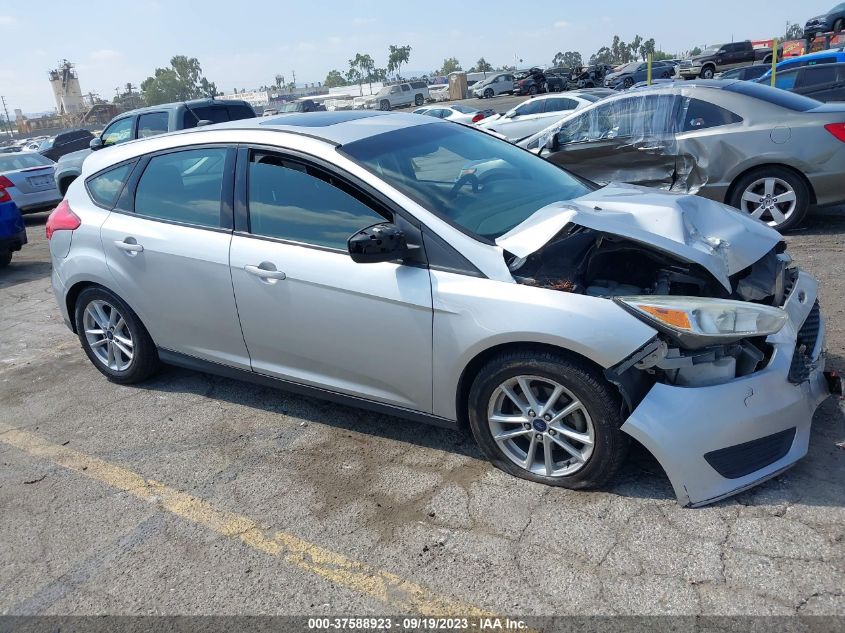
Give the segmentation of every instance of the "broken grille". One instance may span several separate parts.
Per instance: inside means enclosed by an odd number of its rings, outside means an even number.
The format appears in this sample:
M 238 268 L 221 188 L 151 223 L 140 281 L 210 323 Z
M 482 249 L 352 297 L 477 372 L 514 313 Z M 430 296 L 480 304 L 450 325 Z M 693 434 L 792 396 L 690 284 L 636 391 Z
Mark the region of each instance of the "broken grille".
M 788 378 L 790 382 L 798 384 L 807 380 L 815 366 L 813 355 L 819 334 L 821 319 L 819 302 L 816 301 L 798 333 L 795 351 L 792 359 Z

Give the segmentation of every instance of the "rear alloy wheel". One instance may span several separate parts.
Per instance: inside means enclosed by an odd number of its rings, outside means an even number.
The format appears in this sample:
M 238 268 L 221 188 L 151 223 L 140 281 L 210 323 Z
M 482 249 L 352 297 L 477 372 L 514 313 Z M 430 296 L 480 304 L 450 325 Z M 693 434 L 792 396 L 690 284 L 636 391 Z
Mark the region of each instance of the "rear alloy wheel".
M 77 299 L 75 317 L 78 335 L 84 350 L 95 367 L 112 381 L 122 384 L 133 384 L 147 379 L 157 370 L 159 362 L 156 348 L 148 333 L 132 310 L 114 294 L 102 288 L 92 287 L 82 291 Z
M 618 392 L 595 370 L 584 363 L 557 354 L 516 352 L 499 356 L 488 363 L 476 377 L 469 395 L 469 420 L 474 437 L 493 465 L 518 477 L 552 485 L 578 489 L 599 487 L 613 476 L 621 464 L 627 451 L 628 439 L 620 430 L 623 421 Z
M 487 98 L 488 99 L 493 97 L 494 93 L 492 89 L 490 88 L 486 88 L 483 94 L 483 98 Z
M 754 171 L 746 175 L 736 184 L 730 204 L 753 218 L 763 221 L 776 230 L 781 231 L 795 227 L 805 218 L 809 204 L 809 193 L 803 180 L 792 172 L 781 168 L 773 168 Z
M 420 94 L 419 94 L 415 96 L 415 104 L 417 107 L 422 106 L 424 102 L 424 97 Z

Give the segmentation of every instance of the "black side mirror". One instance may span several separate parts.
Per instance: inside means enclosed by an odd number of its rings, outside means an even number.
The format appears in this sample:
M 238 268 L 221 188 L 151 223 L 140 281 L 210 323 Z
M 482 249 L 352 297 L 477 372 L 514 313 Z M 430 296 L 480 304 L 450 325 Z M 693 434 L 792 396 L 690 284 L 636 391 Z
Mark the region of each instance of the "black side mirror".
M 89 143 L 89 148 L 94 151 L 101 149 L 105 145 L 100 137 L 94 137 Z
M 352 235 L 348 241 L 348 251 L 353 261 L 357 263 L 376 263 L 400 260 L 408 254 L 409 250 L 404 232 L 393 223 L 381 223 L 363 229 Z
M 197 121 L 197 127 L 207 126 L 208 125 L 212 125 L 214 121 L 202 119 Z
M 545 147 L 548 151 L 554 152 L 558 151 L 560 147 L 559 132 L 551 135 L 551 136 L 547 141 Z

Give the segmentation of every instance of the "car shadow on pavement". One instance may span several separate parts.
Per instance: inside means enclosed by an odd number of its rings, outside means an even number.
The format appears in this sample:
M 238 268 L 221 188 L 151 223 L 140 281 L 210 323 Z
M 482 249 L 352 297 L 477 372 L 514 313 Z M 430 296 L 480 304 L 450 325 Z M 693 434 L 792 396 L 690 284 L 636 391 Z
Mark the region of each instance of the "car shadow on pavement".
M 152 391 L 195 394 L 293 418 L 301 424 L 314 423 L 460 455 L 476 460 L 486 461 L 470 434 L 427 425 L 249 383 L 173 367 L 166 367 L 157 378 L 138 387 Z M 796 503 L 811 506 L 845 506 L 845 489 L 835 482 L 845 480 L 845 453 L 835 445 L 845 437 L 841 404 L 834 398 L 829 398 L 815 414 L 808 455 L 783 474 L 748 491 L 722 501 L 718 505 L 778 505 Z M 623 497 L 668 501 L 675 499 L 674 491 L 660 464 L 644 447 L 633 440 L 630 452 L 619 473 L 603 491 Z M 845 367 L 845 358 L 831 357 L 828 365 L 838 368 Z
M 794 229 L 789 230 L 785 232 L 785 236 L 817 235 L 840 234 L 845 234 L 845 207 L 839 206 L 816 209 L 811 209 L 801 224 Z
M 20 253 L 15 253 L 11 263 L 0 270 L 0 290 L 40 279 L 51 275 L 51 263 L 48 261 L 21 261 L 16 259 Z

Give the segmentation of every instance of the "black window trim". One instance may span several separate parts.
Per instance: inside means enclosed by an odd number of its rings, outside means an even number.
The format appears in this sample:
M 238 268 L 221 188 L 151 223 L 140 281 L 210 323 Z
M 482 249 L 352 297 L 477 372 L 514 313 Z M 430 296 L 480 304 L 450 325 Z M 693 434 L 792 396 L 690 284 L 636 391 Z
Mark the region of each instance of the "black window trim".
M 232 233 L 235 159 L 236 146 L 230 142 L 222 143 L 205 143 L 194 145 L 185 145 L 166 149 L 150 153 L 137 158 L 138 162 L 118 198 L 118 202 L 111 211 L 161 223 L 223 233 Z M 224 165 L 224 177 L 221 190 L 220 221 L 220 226 L 216 227 L 173 220 L 145 215 L 135 212 L 135 201 L 137 186 L 152 158 L 173 153 L 205 149 L 221 149 L 227 149 Z

